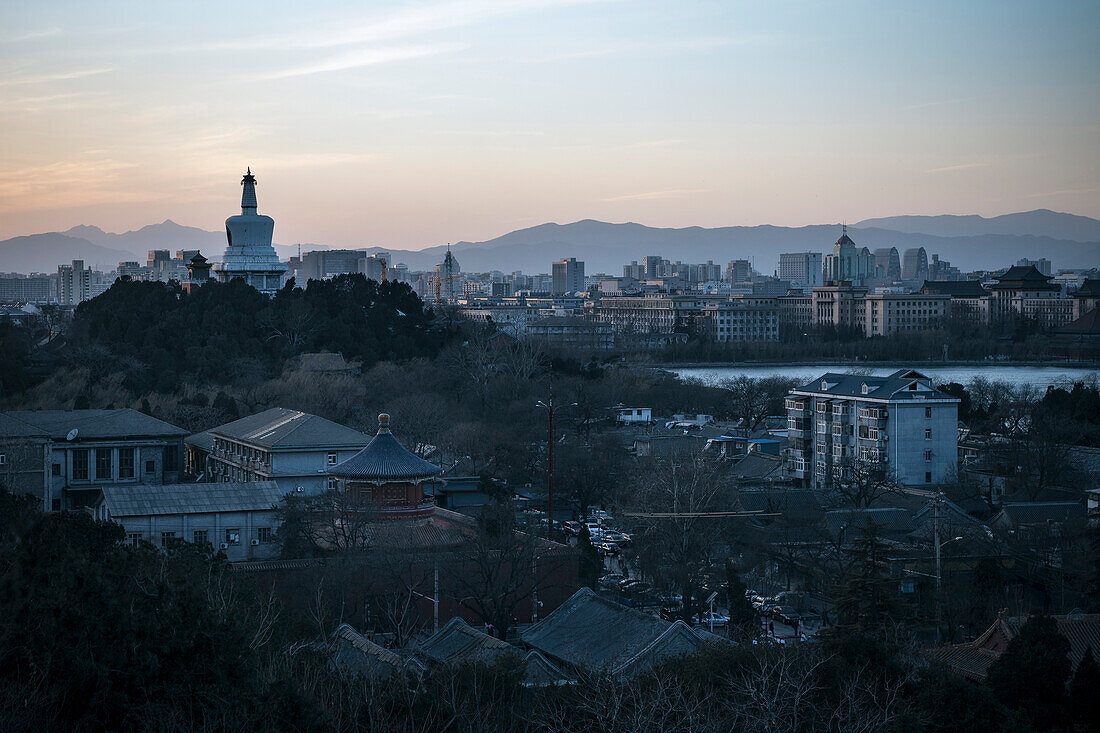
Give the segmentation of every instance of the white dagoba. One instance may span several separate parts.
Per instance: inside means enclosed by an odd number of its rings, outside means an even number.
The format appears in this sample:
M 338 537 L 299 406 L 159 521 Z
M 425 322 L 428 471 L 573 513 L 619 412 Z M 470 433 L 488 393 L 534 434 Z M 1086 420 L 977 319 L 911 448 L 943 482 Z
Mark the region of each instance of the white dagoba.
M 278 257 L 272 245 L 274 223 L 273 218 L 257 214 L 256 180 L 249 167 L 242 180 L 242 210 L 240 215 L 228 217 L 225 222 L 228 245 L 221 262 L 212 266 L 218 280 L 224 283 L 236 278 L 243 279 L 257 290 L 268 295 L 273 294 L 281 288 L 288 268 Z

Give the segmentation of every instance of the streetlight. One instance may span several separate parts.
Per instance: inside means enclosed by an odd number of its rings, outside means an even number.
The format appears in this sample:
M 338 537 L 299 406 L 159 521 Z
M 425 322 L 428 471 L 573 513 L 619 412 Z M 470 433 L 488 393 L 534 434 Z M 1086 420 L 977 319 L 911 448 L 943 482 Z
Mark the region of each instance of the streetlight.
M 557 408 L 554 401 L 552 386 L 552 370 L 549 376 L 549 392 L 547 401 L 538 400 L 535 407 L 546 409 L 548 417 L 548 441 L 547 464 L 548 508 L 548 526 L 547 537 L 552 539 L 553 516 L 553 457 L 554 435 L 553 421 L 554 413 Z M 568 404 L 568 406 L 577 406 L 576 402 Z

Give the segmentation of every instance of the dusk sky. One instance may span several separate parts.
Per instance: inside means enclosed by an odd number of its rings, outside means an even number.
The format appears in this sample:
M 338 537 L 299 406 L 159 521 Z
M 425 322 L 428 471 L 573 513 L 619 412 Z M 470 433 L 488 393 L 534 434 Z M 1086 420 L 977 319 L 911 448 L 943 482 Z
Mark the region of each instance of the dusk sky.
M 1099 2 L 785 3 L 503 0 L 419 2 L 293 3 L 6 2 L 0 10 L 0 237 L 63 229 L 82 223 L 120 232 L 167 219 L 212 230 L 239 208 L 240 176 L 249 164 L 258 178 L 260 211 L 276 218 L 275 241 L 417 249 L 450 241 L 487 239 L 531 224 L 587 218 L 661 226 L 798 225 L 902 214 L 978 213 L 988 216 L 1043 207 L 1100 218 L 1100 6 Z

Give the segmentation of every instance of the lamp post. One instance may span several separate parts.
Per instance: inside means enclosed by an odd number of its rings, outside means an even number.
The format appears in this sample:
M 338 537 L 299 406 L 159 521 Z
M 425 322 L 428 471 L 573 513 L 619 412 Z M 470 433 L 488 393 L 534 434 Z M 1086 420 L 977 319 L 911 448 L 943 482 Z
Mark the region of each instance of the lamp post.
M 552 539 L 553 517 L 553 462 L 554 432 L 553 421 L 556 408 L 553 395 L 552 370 L 549 374 L 549 391 L 547 401 L 538 401 L 535 407 L 546 409 L 548 418 L 547 474 L 548 500 L 547 508 L 548 520 L 547 538 Z M 569 403 L 574 406 L 578 403 Z

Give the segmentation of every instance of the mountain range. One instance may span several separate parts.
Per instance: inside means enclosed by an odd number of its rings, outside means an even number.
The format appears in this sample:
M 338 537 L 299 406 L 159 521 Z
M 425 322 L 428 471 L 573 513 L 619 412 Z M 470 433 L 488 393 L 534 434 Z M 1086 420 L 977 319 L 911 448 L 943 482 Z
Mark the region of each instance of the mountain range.
M 464 271 L 519 270 L 530 273 L 549 272 L 552 260 L 572 256 L 584 261 L 588 273 L 620 274 L 622 264 L 653 254 L 686 262 L 712 261 L 722 265 L 732 259 L 751 259 L 759 270 L 768 274 L 775 269 L 780 252 L 817 251 L 827 253 L 842 231 L 837 223 L 799 227 L 759 226 L 656 228 L 634 223 L 614 224 L 591 219 L 565 224 L 549 223 L 515 231 L 483 242 L 460 242 L 450 247 Z M 1019 258 L 1047 257 L 1056 268 L 1100 266 L 1100 220 L 1043 209 L 988 218 L 977 216 L 903 216 L 864 220 L 848 227 L 849 236 L 860 246 L 906 248 L 922 246 L 963 270 L 992 269 L 1012 264 Z M 148 249 L 198 249 L 215 261 L 225 248 L 225 233 L 178 225 L 170 220 L 116 235 L 92 226 L 78 226 L 66 231 L 23 236 L 0 241 L 0 272 L 56 271 L 57 265 L 77 258 L 107 271 L 121 261 L 145 261 Z M 356 248 L 369 252 L 386 251 L 413 270 L 428 270 L 441 260 L 446 248 L 438 246 L 415 251 L 375 247 Z M 275 245 L 282 258 L 297 252 L 297 245 Z M 325 244 L 301 245 L 303 252 L 328 248 Z

